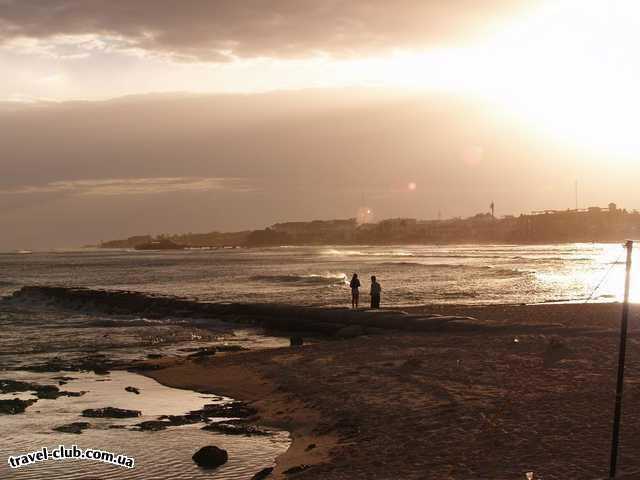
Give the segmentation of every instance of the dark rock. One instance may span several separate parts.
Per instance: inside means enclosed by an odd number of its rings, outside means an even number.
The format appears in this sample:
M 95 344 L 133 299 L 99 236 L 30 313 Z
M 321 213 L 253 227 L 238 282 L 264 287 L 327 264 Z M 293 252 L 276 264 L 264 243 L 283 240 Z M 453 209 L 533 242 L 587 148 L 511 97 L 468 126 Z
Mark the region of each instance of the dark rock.
M 160 365 L 154 364 L 148 364 L 142 363 L 144 364 L 138 364 L 127 368 L 127 371 L 133 372 L 146 371 L 161 370 L 159 369 L 167 368 Z
M 255 425 L 238 423 L 224 422 L 220 422 L 218 423 L 213 423 L 202 427 L 202 430 L 213 431 L 231 435 L 240 435 L 251 436 L 255 435 L 260 436 L 265 436 L 270 434 L 266 431 Z
M 144 421 L 133 426 L 136 427 L 136 430 L 143 431 L 158 431 L 163 430 L 170 426 L 173 426 L 172 422 L 156 420 L 152 420 L 150 421 Z
M 189 355 L 188 354 L 188 358 L 199 358 L 203 357 L 212 356 L 216 354 L 216 347 L 205 347 L 207 348 L 202 348 L 197 351 L 196 352 Z
M 249 350 L 249 349 L 240 345 L 219 345 L 215 348 L 220 352 L 236 352 Z
M 72 392 L 60 391 L 58 387 L 54 385 L 43 385 L 27 382 L 8 380 L 0 380 L 0 393 L 11 393 L 32 391 L 40 399 L 56 399 L 61 396 L 80 396 L 87 392 Z
M 140 416 L 142 412 L 135 410 L 131 410 L 123 409 L 112 407 L 104 407 L 106 408 L 94 409 L 87 409 L 82 412 L 82 416 L 86 417 L 95 418 L 132 418 Z
M 295 336 L 291 336 L 290 339 L 290 346 L 301 346 L 304 344 L 304 340 L 302 336 L 297 335 Z
M 216 468 L 224 464 L 228 461 L 228 455 L 226 451 L 214 446 L 205 446 L 196 452 L 192 457 L 193 461 L 199 466 L 203 468 L 210 469 Z
M 269 467 L 263 469 L 255 474 L 255 475 L 251 477 L 251 480 L 262 480 L 270 476 L 274 469 L 273 467 Z
M 257 414 L 257 410 L 243 402 L 236 401 L 224 404 L 207 404 L 200 410 L 188 412 L 193 415 L 199 415 L 203 418 L 218 418 L 222 417 L 231 418 L 243 418 L 250 417 Z
M 88 392 L 86 391 L 73 392 L 71 391 L 61 391 L 60 394 L 62 396 L 74 397 L 78 397 L 82 396 Z
M 163 357 L 163 355 L 161 354 L 150 353 L 149 355 L 148 353 L 146 357 L 149 359 L 159 359 Z
M 64 425 L 53 428 L 53 430 L 60 432 L 66 433 L 81 434 L 83 430 L 89 428 L 90 424 L 86 422 L 75 422 L 73 423 Z
M 206 419 L 198 413 L 193 414 L 181 415 L 164 415 L 158 418 L 161 420 L 168 420 L 172 426 L 177 426 L 202 422 Z
M 34 383 L 2 379 L 0 382 L 0 393 L 11 393 L 18 392 L 35 391 L 41 386 Z
M 354 338 L 360 336 L 364 334 L 364 330 L 362 326 L 358 325 L 351 325 L 344 327 L 337 331 L 335 335 L 337 338 L 346 339 Z
M 105 367 L 97 366 L 93 368 L 93 372 L 97 375 L 107 375 L 111 372 Z
M 62 396 L 75 397 L 79 397 L 85 394 L 86 391 L 75 392 L 65 391 L 60 391 L 57 386 L 49 385 L 42 386 L 38 386 L 36 390 L 36 396 L 40 399 L 56 399 Z
M 311 468 L 311 466 L 306 464 L 301 464 L 303 465 L 296 466 L 282 472 L 286 475 L 291 475 L 299 473 Z
M 125 391 L 139 395 L 140 394 L 140 390 L 138 388 L 130 386 L 129 386 L 125 388 Z
M 309 444 L 306 448 L 305 451 L 309 451 L 312 450 L 316 448 L 316 444 L 315 443 L 311 443 L 313 444 Z
M 126 427 L 126 425 L 111 425 L 107 428 L 112 429 L 125 429 Z
M 40 386 L 37 386 L 36 391 L 36 395 L 41 399 L 55 399 L 61 396 L 60 392 L 58 387 L 53 385 L 44 385 Z
M 17 399 L 11 399 L 9 400 L 0 400 L 0 414 L 16 414 L 23 413 L 26 409 L 28 407 L 37 401 L 36 399 L 25 400 Z
M 105 356 L 99 355 L 92 355 L 74 359 L 62 359 L 57 357 L 49 360 L 43 364 L 29 366 L 23 368 L 24 370 L 38 372 L 80 371 L 91 371 L 96 370 L 99 372 L 108 372 L 108 367 L 117 367 L 117 364 L 109 361 Z M 75 378 L 69 377 L 57 377 L 56 380 L 61 380 L 66 381 Z

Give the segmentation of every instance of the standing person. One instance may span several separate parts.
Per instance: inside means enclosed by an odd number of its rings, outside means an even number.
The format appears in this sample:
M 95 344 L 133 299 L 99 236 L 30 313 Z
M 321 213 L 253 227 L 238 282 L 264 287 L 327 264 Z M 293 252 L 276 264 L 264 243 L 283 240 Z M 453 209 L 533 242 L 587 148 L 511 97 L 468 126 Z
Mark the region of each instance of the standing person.
M 352 297 L 352 308 L 358 308 L 359 300 L 359 288 L 361 285 L 360 281 L 359 281 L 357 273 L 353 273 L 352 280 L 351 278 L 350 285 Z
M 371 288 L 370 292 L 371 298 L 371 309 L 377 309 L 380 307 L 381 287 L 380 283 L 377 282 L 376 276 L 371 276 Z

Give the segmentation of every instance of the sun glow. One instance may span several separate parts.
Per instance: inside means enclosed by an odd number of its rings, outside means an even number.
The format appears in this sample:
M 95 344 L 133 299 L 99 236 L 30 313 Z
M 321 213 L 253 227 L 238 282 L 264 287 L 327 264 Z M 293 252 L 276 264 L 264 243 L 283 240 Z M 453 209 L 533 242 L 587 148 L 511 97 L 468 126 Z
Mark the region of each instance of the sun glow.
M 450 48 L 418 53 L 399 53 L 383 61 L 358 62 L 365 77 L 378 79 L 385 85 L 465 92 L 492 101 L 507 112 L 521 117 L 538 130 L 588 150 L 594 149 L 621 157 L 640 154 L 640 138 L 636 126 L 640 109 L 640 2 L 632 0 L 555 0 L 543 4 L 534 12 L 514 20 L 485 41 L 466 48 Z

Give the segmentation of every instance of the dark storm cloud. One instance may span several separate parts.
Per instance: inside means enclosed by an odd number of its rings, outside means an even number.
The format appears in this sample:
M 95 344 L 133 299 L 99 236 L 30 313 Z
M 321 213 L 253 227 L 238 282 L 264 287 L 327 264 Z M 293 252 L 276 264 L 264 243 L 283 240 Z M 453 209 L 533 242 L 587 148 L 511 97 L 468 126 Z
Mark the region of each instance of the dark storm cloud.
M 225 61 L 232 57 L 248 58 L 262 56 L 282 58 L 303 57 L 321 52 L 337 56 L 349 56 L 400 48 L 421 48 L 464 40 L 473 35 L 490 31 L 496 22 L 511 14 L 526 2 L 517 0 L 280 0 L 0 0 L 0 42 L 20 37 L 43 39 L 56 35 L 98 34 L 125 38 L 126 45 L 188 61 Z

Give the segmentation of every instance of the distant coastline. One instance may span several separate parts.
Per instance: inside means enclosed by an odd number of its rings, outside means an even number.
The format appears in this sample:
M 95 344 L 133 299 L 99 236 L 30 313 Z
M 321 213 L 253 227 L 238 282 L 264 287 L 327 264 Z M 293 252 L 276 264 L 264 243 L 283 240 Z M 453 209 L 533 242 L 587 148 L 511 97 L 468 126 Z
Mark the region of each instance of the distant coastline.
M 472 217 L 437 220 L 420 220 L 412 218 L 396 218 L 383 220 L 376 223 L 360 223 L 355 218 L 347 219 L 276 223 L 266 229 L 229 232 L 192 233 L 154 236 L 140 235 L 118 240 L 103 242 L 97 247 L 111 248 L 153 249 L 153 245 L 178 245 L 182 248 L 222 248 L 297 245 L 364 245 L 435 244 L 495 243 L 500 244 L 527 244 L 617 242 L 640 236 L 640 212 L 620 209 L 612 203 L 605 208 L 591 207 L 586 209 L 548 210 L 515 216 L 507 215 L 499 218 L 490 213 L 480 213 Z

